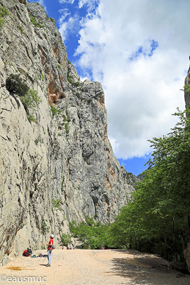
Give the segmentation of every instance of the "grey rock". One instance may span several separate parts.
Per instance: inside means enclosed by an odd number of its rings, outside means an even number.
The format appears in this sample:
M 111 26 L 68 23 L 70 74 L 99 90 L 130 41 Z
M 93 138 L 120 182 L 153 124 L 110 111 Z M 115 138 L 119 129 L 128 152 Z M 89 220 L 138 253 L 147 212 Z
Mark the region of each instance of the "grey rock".
M 27 4 L 27 0 L 19 0 L 20 3 L 26 5 Z
M 107 135 L 107 115 L 105 105 L 104 92 L 100 83 L 87 80 L 81 81 L 73 65 L 68 62 L 67 53 L 54 20 L 48 17 L 40 4 L 36 3 L 28 3 L 24 5 L 18 1 L 8 1 L 0 0 L 0 3 L 9 9 L 10 13 L 6 18 L 0 37 L 1 44 L 0 49 L 0 163 L 0 262 L 4 264 L 6 255 L 11 258 L 20 254 L 29 246 L 33 249 L 44 248 L 51 232 L 55 237 L 55 247 L 59 246 L 62 233 L 69 233 L 69 222 L 75 220 L 79 222 L 84 221 L 87 215 L 104 223 L 112 222 L 122 207 L 126 204 L 134 185 L 137 180 L 132 174 L 128 174 L 113 155 L 113 151 Z M 30 122 L 18 94 L 11 95 L 6 88 L 6 80 L 12 73 L 20 75 L 30 88 L 36 90 L 42 101 L 35 109 L 29 109 L 29 113 L 35 118 L 37 122 Z M 31 22 L 30 17 L 34 17 L 36 24 Z M 52 113 L 51 107 L 56 108 L 57 112 Z

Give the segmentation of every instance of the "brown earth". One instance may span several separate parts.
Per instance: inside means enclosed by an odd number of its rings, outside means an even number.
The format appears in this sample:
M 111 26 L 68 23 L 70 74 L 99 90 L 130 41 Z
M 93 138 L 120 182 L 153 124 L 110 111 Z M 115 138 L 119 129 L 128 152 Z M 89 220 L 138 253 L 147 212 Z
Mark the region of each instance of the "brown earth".
M 10 262 L 5 266 L 0 268 L 0 284 L 38 284 L 59 285 L 68 284 L 75 285 L 88 284 L 86 285 L 96 284 L 100 285 L 107 284 L 129 284 L 134 285 L 138 284 L 157 285 L 190 285 L 190 275 L 185 275 L 169 268 L 169 263 L 156 255 L 145 254 L 137 251 L 127 250 L 67 250 L 55 249 L 52 253 L 52 263 L 51 267 L 46 267 L 47 261 L 47 257 L 30 258 L 32 257 L 20 257 Z M 45 250 L 40 251 L 36 251 L 35 254 L 39 253 L 46 254 Z

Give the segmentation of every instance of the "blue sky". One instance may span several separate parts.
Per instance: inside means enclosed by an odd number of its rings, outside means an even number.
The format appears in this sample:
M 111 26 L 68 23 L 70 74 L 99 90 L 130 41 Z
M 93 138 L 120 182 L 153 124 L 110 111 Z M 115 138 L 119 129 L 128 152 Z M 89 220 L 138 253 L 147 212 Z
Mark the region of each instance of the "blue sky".
M 104 89 L 108 120 L 108 133 L 115 155 L 127 171 L 137 175 L 145 169 L 144 165 L 149 158 L 151 151 L 149 139 L 167 134 L 176 122 L 176 118 L 170 115 L 175 112 L 177 107 L 184 109 L 184 101 L 183 94 L 180 90 L 183 86 L 189 63 L 190 44 L 187 35 L 190 31 L 189 16 L 190 4 L 189 0 L 167 0 L 154 1 L 150 0 L 116 0 L 47 0 L 31 1 L 27 2 L 38 2 L 46 9 L 48 16 L 55 19 L 67 50 L 69 60 L 74 64 L 82 81 L 86 78 L 101 82 Z

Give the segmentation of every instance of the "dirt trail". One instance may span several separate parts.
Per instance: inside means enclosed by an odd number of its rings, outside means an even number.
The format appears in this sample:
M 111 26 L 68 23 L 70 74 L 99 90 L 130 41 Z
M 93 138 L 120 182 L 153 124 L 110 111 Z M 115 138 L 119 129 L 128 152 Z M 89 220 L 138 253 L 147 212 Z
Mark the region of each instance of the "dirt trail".
M 47 258 L 40 257 L 36 258 L 26 257 L 20 257 L 9 263 L 5 266 L 0 268 L 0 284 L 31 284 L 35 285 L 39 284 L 58 285 L 78 285 L 85 284 L 89 285 L 94 284 L 102 285 L 107 284 L 126 284 L 135 285 L 139 284 L 156 285 L 190 285 L 190 275 L 185 275 L 172 270 L 168 268 L 168 262 L 154 255 L 145 254 L 129 250 L 65 250 L 55 249 L 52 254 L 52 267 L 46 267 L 47 262 Z M 34 253 L 40 252 L 45 255 L 47 251 L 42 250 Z M 21 270 L 13 270 L 15 267 L 20 267 Z M 12 270 L 7 268 L 12 267 Z

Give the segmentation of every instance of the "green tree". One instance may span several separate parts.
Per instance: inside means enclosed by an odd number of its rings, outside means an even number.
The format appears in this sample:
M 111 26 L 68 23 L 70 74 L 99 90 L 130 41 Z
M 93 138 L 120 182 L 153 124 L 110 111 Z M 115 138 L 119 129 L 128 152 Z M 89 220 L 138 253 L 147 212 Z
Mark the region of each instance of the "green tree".
M 61 239 L 61 241 L 62 245 L 66 246 L 70 243 L 71 239 L 72 236 L 69 234 L 62 234 Z
M 80 238 L 78 239 L 83 242 L 83 248 L 88 248 L 89 243 L 91 248 L 91 249 L 95 249 L 100 248 L 107 246 L 108 248 L 109 244 L 109 225 L 102 225 L 100 221 L 96 223 L 93 218 L 87 217 L 86 216 L 85 222 L 83 222 L 77 225 L 76 222 L 72 222 L 69 226 L 70 230 L 74 237 Z
M 185 115 L 190 113 L 189 109 L 182 112 L 179 111 L 173 115 L 179 116 L 179 121 L 168 135 L 150 140 L 153 148 L 152 159 L 148 162 L 149 168 L 144 172 L 142 181 L 138 183 L 127 206 L 122 209 L 120 214 L 116 219 L 115 223 L 111 224 L 111 235 L 115 244 L 140 249 L 142 249 L 143 242 L 150 244 L 154 242 L 155 248 L 161 247 L 164 248 L 166 258 L 175 258 L 176 260 L 183 257 L 183 250 L 190 236 L 190 202 L 189 204 L 190 191 L 190 118 Z

